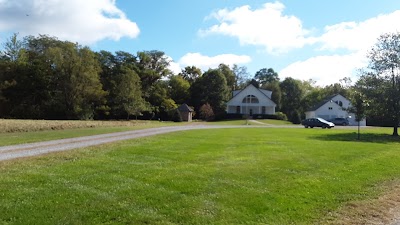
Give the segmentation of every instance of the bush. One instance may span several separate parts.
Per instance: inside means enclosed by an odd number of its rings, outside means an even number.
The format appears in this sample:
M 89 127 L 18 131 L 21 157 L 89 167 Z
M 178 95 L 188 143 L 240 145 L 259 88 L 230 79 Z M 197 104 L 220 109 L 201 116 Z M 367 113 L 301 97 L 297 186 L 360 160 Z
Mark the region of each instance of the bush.
M 272 115 L 266 114 L 254 114 L 253 113 L 252 118 L 257 119 L 277 119 L 276 115 L 270 114 Z
M 175 109 L 177 110 L 173 110 L 174 112 L 172 116 L 172 121 L 177 122 L 182 122 L 182 117 L 179 111 L 180 110 Z
M 301 122 L 301 118 L 300 113 L 296 110 L 292 112 L 291 111 L 289 121 L 293 123 L 294 124 L 300 124 Z
M 286 115 L 287 114 L 285 114 L 282 112 L 276 112 L 275 114 L 278 120 L 282 120 L 287 121 L 288 119 Z
M 235 114 L 237 113 L 233 114 L 229 114 L 225 113 L 223 116 L 223 118 L 219 118 L 219 117 L 216 119 L 223 120 L 229 120 L 238 119 L 242 119 L 244 115 L 242 114 Z
M 202 105 L 199 110 L 199 115 L 200 119 L 202 119 L 208 121 L 212 120 L 214 117 L 214 113 L 212 107 L 211 108 L 210 104 L 206 103 L 207 104 Z

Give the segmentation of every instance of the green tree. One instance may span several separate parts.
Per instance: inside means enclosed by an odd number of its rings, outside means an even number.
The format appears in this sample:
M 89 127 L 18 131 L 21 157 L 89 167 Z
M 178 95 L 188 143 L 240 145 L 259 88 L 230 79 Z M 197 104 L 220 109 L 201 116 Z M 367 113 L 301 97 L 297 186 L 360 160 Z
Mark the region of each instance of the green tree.
M 204 73 L 202 77 L 197 80 L 191 87 L 192 105 L 194 105 L 196 109 L 199 109 L 201 105 L 206 104 L 204 103 L 209 103 L 213 109 L 216 115 L 223 113 L 226 109 L 226 103 L 229 99 L 230 93 L 227 85 L 225 76 L 221 72 L 220 70 L 216 69 L 210 69 Z
M 185 80 L 182 76 L 178 75 L 173 75 L 175 76 L 171 76 L 168 82 L 169 84 L 169 96 L 178 104 L 182 104 L 188 101 L 190 97 L 190 93 L 189 88 L 190 90 L 190 85 L 189 81 Z
M 148 101 L 150 104 L 151 110 L 150 110 L 153 115 L 163 120 L 169 120 L 170 118 L 170 110 L 176 108 L 176 104 L 174 100 L 169 97 L 168 88 L 168 81 L 162 80 L 155 82 L 152 87 L 152 91 L 148 99 Z
M 161 105 L 162 113 L 167 116 L 166 119 L 169 120 L 174 120 L 176 115 L 174 114 L 178 111 L 177 109 L 178 107 L 174 100 L 170 99 L 171 98 L 167 98 L 162 100 Z
M 383 114 L 387 114 L 392 121 L 393 129 L 393 136 L 398 136 L 398 127 L 400 119 L 400 33 L 388 33 L 380 36 L 376 44 L 372 48 L 368 55 L 369 61 L 370 61 L 369 68 L 372 71 L 364 76 L 373 76 L 370 78 L 377 80 L 377 84 L 382 84 L 382 95 L 378 97 L 381 104 L 374 106 L 375 107 L 384 106 L 377 110 Z M 376 99 L 375 102 L 379 102 Z
M 4 59 L 8 60 L 12 62 L 16 62 L 21 56 L 23 53 L 24 47 L 23 49 L 24 45 L 23 41 L 19 40 L 18 37 L 18 33 L 14 33 L 4 44 L 4 50 L 0 55 L 3 55 Z
M 331 84 L 324 87 L 323 89 L 326 96 L 330 96 L 338 94 L 340 94 L 345 97 L 348 97 L 349 95 L 349 88 L 345 86 L 344 86 L 340 83 L 333 83 L 335 84 Z
M 350 98 L 352 105 L 349 109 L 348 107 L 348 111 L 355 114 L 355 119 L 358 123 L 358 140 L 360 140 L 360 121 L 361 121 L 366 118 L 366 115 L 367 109 L 369 105 L 368 101 L 363 93 L 357 90 L 353 90 L 350 95 Z
M 303 91 L 301 87 L 301 81 L 288 77 L 280 83 L 280 87 L 282 92 L 282 109 L 281 111 L 287 115 L 290 122 L 298 122 L 298 115 L 300 115 L 301 111 L 301 102 L 303 95 Z
M 137 71 L 136 71 L 139 76 L 141 80 L 142 87 L 148 96 L 151 89 L 152 85 L 160 79 L 172 74 L 172 73 L 168 68 L 170 62 L 169 61 L 164 52 L 155 50 L 150 51 L 143 51 L 137 53 Z
M 263 85 L 262 86 L 261 88 L 264 89 L 271 91 L 272 91 L 271 100 L 275 102 L 276 106 L 275 110 L 278 111 L 280 111 L 282 107 L 281 98 L 282 100 L 282 92 L 281 90 L 279 81 L 274 81 L 276 82 L 270 82 Z
M 249 72 L 247 71 L 247 67 L 243 66 L 239 67 L 238 65 L 234 64 L 232 70 L 235 77 L 235 81 L 234 88 L 236 90 L 245 88 L 246 84 L 247 86 L 247 81 L 249 78 Z
M 132 115 L 139 116 L 144 111 L 149 110 L 148 104 L 143 99 L 140 79 L 136 72 L 136 58 L 130 53 L 119 51 L 114 54 L 106 51 L 101 51 L 96 55 L 100 63 L 102 70 L 100 74 L 101 81 L 103 85 L 103 89 L 108 92 L 107 99 L 107 112 L 105 116 L 109 118 L 120 118 Z
M 278 73 L 276 72 L 271 68 L 263 68 L 256 72 L 254 79 L 255 79 L 262 85 L 269 83 L 279 82 L 279 80 Z
M 201 77 L 202 73 L 201 69 L 198 68 L 194 66 L 186 66 L 179 75 L 180 75 L 191 84 L 195 82 L 197 79 Z
M 52 74 L 52 69 L 44 57 L 44 52 L 49 46 L 54 45 L 58 41 L 53 38 L 49 38 L 46 36 L 39 36 L 39 38 L 30 37 L 25 37 L 23 42 L 16 40 L 16 34 L 5 45 L 9 52 L 4 54 L 7 55 L 2 62 L 2 68 L 0 77 L 3 88 L 2 93 L 4 101 L 2 107 L 5 116 L 15 118 L 32 118 L 39 119 L 46 118 L 50 114 L 46 111 L 53 108 L 49 106 L 52 104 L 51 82 Z M 37 41 L 40 38 L 46 41 Z M 38 52 L 39 46 L 41 54 Z M 24 45 L 21 47 L 21 42 Z
M 48 48 L 46 56 L 52 68 L 53 78 L 60 94 L 59 98 L 65 105 L 67 118 L 80 119 L 90 119 L 94 117 L 96 108 L 104 104 L 105 104 L 105 95 L 107 94 L 102 88 L 99 75 L 101 68 L 93 51 L 92 51 L 87 47 L 82 47 L 77 44 L 69 42 L 59 42 L 57 46 Z
M 147 110 L 146 104 L 142 96 L 140 81 L 140 79 L 136 72 L 131 69 L 124 67 L 121 68 L 121 73 L 118 80 L 117 79 L 116 97 L 115 101 L 117 105 L 121 105 L 120 106 L 127 116 L 128 121 L 130 116 L 131 115 L 135 115 L 137 120 L 137 116 L 141 115 L 141 112 Z
M 220 64 L 218 68 L 218 69 L 225 77 L 227 85 L 230 91 L 236 90 L 235 89 L 236 83 L 236 79 L 235 75 L 233 71 L 228 65 L 224 64 Z

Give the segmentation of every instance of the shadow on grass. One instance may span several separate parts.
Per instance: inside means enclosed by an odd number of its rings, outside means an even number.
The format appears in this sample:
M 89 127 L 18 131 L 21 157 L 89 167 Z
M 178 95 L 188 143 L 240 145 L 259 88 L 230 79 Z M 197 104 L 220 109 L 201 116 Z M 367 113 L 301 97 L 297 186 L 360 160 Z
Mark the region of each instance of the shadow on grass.
M 361 133 L 360 135 L 360 139 L 358 139 L 358 135 L 357 132 L 350 132 L 346 133 L 343 133 L 327 134 L 311 137 L 318 140 L 333 141 L 340 141 L 359 142 L 380 143 L 400 143 L 400 137 L 396 137 L 389 134 L 366 133 Z

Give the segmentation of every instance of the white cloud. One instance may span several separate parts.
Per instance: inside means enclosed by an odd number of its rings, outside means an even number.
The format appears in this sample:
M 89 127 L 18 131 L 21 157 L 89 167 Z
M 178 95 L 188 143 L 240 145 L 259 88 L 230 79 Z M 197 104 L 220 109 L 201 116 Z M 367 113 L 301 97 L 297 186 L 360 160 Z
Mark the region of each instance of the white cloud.
M 392 22 L 400 20 L 400 10 L 384 15 L 380 15 L 361 22 L 345 22 L 325 27 L 325 33 L 318 37 L 318 41 L 323 46 L 318 50 L 328 50 L 334 53 L 340 50 L 347 50 L 349 53 L 345 55 L 315 56 L 306 60 L 294 62 L 283 69 L 279 73 L 281 77 L 292 77 L 296 79 L 304 80 L 313 79 L 320 85 L 326 85 L 338 82 L 342 77 L 351 77 L 353 81 L 357 81 L 357 70 L 368 66 L 367 52 L 375 45 L 377 39 L 381 34 L 391 32 L 400 32 L 400 25 Z M 313 53 L 317 54 L 322 53 L 316 49 Z
M 377 39 L 381 34 L 391 32 L 396 32 L 400 31 L 400 23 L 394 21 L 400 21 L 400 9 L 392 13 L 384 15 L 380 15 L 376 17 L 360 22 L 345 22 L 325 27 L 325 32 L 322 36 L 318 38 L 318 41 L 322 43 L 322 49 L 331 50 L 344 49 L 352 51 L 365 51 L 369 49 L 376 43 Z
M 166 55 L 166 59 L 170 62 L 169 63 L 168 69 L 172 71 L 174 75 L 175 74 L 179 74 L 181 72 L 181 68 L 180 64 L 174 61 L 171 56 Z
M 136 38 L 140 32 L 136 23 L 129 20 L 121 10 L 116 7 L 115 0 L 87 0 L 83 1 L 79 0 L 17 0 L 0 0 L 0 32 L 18 32 L 22 35 L 30 35 L 45 34 L 58 37 L 60 39 L 65 40 L 76 41 L 83 44 L 91 44 L 104 39 L 118 40 L 123 37 Z
M 251 58 L 249 56 L 245 55 L 223 54 L 211 57 L 209 56 L 205 56 L 199 53 L 188 53 L 182 57 L 179 61 L 179 63 L 182 67 L 183 68 L 187 66 L 195 66 L 205 71 L 209 69 L 210 68 L 216 68 L 220 65 L 219 64 L 223 63 L 229 66 L 233 66 L 235 64 L 245 64 L 251 62 Z
M 303 80 L 307 80 L 312 79 L 318 83 L 316 84 L 323 86 L 339 82 L 339 80 L 345 77 L 350 77 L 353 81 L 357 81 L 357 69 L 359 69 L 366 66 L 367 64 L 365 55 L 361 53 L 356 53 L 352 54 L 346 55 L 318 56 L 314 57 L 308 59 L 304 61 L 299 61 L 291 64 L 279 72 L 281 78 L 291 77 L 295 79 Z
M 200 30 L 200 34 L 204 35 L 215 34 L 222 34 L 238 38 L 243 45 L 258 45 L 263 46 L 271 53 L 282 53 L 294 48 L 300 48 L 307 44 L 311 44 L 315 42 L 314 38 L 305 37 L 308 35 L 309 31 L 303 28 L 301 20 L 294 16 L 289 16 L 283 15 L 284 5 L 279 2 L 264 4 L 262 8 L 253 10 L 247 5 L 236 8 L 231 11 L 224 9 L 220 10 L 208 17 L 217 19 L 219 24 L 212 26 L 205 30 Z

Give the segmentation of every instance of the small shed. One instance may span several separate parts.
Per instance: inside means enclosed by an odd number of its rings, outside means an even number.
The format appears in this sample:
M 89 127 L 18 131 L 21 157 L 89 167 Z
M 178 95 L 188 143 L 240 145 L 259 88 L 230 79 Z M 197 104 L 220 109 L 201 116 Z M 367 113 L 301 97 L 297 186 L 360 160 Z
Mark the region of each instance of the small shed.
M 193 112 L 194 110 L 188 106 L 188 105 L 184 103 L 185 104 L 180 105 L 178 108 L 178 110 L 181 116 L 183 122 L 184 121 L 191 122 L 192 120 Z

